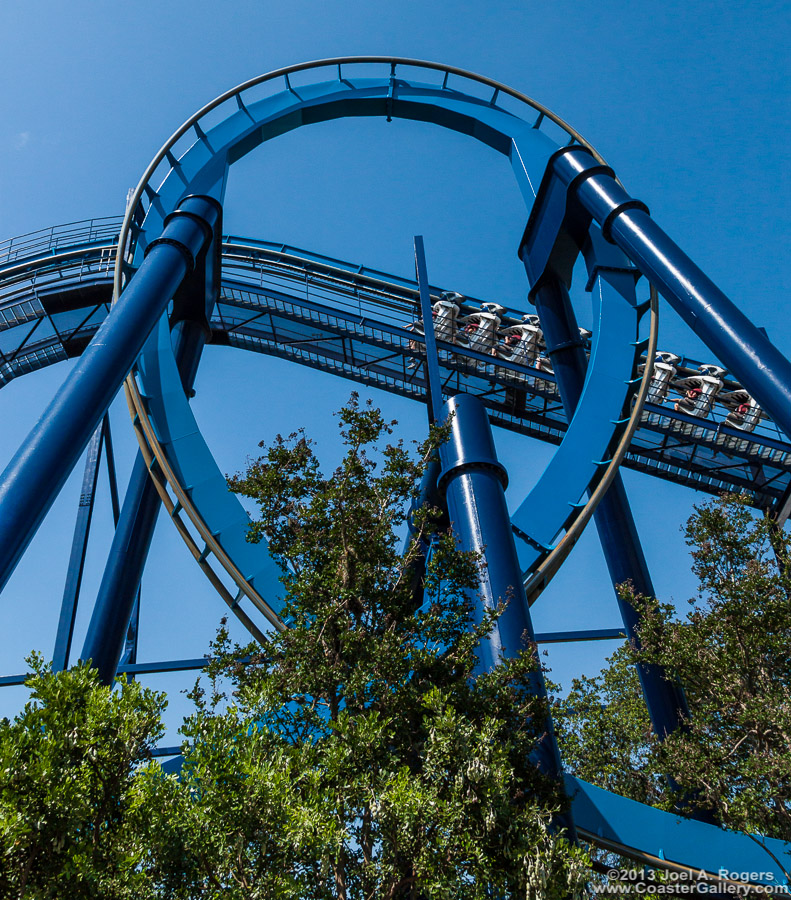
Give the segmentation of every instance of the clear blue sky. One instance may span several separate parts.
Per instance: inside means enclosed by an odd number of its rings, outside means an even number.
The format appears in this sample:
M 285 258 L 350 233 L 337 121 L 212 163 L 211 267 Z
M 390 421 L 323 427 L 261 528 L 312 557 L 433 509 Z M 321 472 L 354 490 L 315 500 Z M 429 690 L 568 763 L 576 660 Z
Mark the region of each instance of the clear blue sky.
M 445 62 L 498 79 L 545 103 L 587 137 L 683 248 L 788 354 L 791 349 L 786 313 L 788 224 L 788 23 L 781 3 L 627 2 L 408 2 L 390 3 L 301 0 L 287 4 L 141 1 L 132 4 L 7 0 L 0 8 L 0 239 L 75 219 L 123 213 L 125 195 L 168 135 L 196 109 L 225 89 L 262 72 L 298 61 L 345 54 L 403 55 Z M 226 211 L 227 230 L 291 244 L 409 276 L 412 235 L 424 234 L 431 280 L 466 293 L 520 305 L 527 288 L 516 250 L 525 214 L 507 165 L 496 154 L 460 136 L 413 123 L 332 122 L 286 135 L 244 160 L 233 171 Z M 209 349 L 197 383 L 198 417 L 223 468 L 235 471 L 259 441 L 308 421 L 331 465 L 336 448 L 331 412 L 347 397 L 351 385 L 255 355 Z M 0 671 L 21 671 L 23 657 L 33 646 L 51 655 L 79 484 L 73 477 L 0 601 Z M 202 655 L 223 610 L 166 521 L 162 520 L 144 585 L 140 659 Z M 693 590 L 679 528 L 695 499 L 693 493 L 626 472 L 626 479 L 658 591 L 665 598 L 686 599 Z M 534 609 L 537 628 L 618 625 L 612 594 L 593 534 L 575 550 L 572 563 Z M 68 370 L 68 363 L 14 381 L 0 393 L 0 468 L 7 462 Z M 550 451 L 541 445 L 498 432 L 498 447 L 512 474 L 511 503 L 517 504 Z M 110 537 L 106 491 L 103 487 L 96 519 L 99 538 L 91 548 L 83 597 L 94 594 Z M 556 678 L 597 669 L 602 648 L 553 650 L 550 660 Z M 705 358 L 705 352 L 665 308 L 660 346 Z M 423 432 L 424 410 L 387 396 L 376 398 L 413 436 Z M 112 416 L 123 479 L 135 448 L 124 407 L 118 403 Z M 2 688 L 0 714 L 12 712 L 23 692 Z M 151 682 L 174 691 L 185 682 L 172 675 Z M 79 650 L 90 607 L 84 604 L 75 641 Z

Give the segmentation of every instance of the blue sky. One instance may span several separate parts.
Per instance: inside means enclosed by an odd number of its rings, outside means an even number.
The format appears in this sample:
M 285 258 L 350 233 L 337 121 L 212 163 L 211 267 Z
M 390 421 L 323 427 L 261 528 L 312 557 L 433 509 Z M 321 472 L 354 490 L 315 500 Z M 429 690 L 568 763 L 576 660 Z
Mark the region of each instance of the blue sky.
M 786 314 L 788 223 L 788 23 L 780 3 L 630 2 L 398 2 L 176 2 L 140 0 L 134 4 L 6 0 L 0 9 L 0 239 L 54 224 L 123 212 L 124 198 L 160 145 L 191 113 L 222 91 L 254 75 L 297 61 L 348 54 L 400 55 L 447 62 L 505 82 L 552 108 L 598 148 L 632 194 L 647 202 L 655 218 L 703 269 L 788 355 L 791 346 Z M 506 163 L 491 151 L 458 135 L 414 123 L 357 121 L 328 123 L 282 136 L 234 167 L 226 209 L 226 228 L 236 233 L 288 243 L 399 274 L 410 275 L 412 235 L 424 234 L 431 281 L 483 298 L 522 304 L 527 286 L 516 252 L 525 213 Z M 236 471 L 260 441 L 307 421 L 330 465 L 337 449 L 331 412 L 348 396 L 351 385 L 255 355 L 210 348 L 197 380 L 196 412 L 223 469 Z M 22 656 L 35 646 L 50 655 L 80 484 L 73 477 L 0 600 L 0 671 L 20 671 Z M 166 520 L 160 522 L 144 588 L 140 659 L 201 655 L 223 611 Z M 626 480 L 659 594 L 683 602 L 693 590 L 679 529 L 696 497 L 691 492 L 627 472 Z M 594 534 L 588 535 L 534 611 L 537 627 L 616 625 L 618 616 Z M 0 393 L 0 466 L 4 466 L 66 374 L 68 363 L 14 381 Z M 498 432 L 498 448 L 511 473 L 510 501 L 516 505 L 551 451 L 541 445 Z M 110 537 L 106 489 L 102 486 L 75 644 L 79 648 Z M 550 657 L 556 678 L 597 669 L 603 648 L 557 648 Z M 664 306 L 659 345 L 705 358 L 706 352 Z M 422 434 L 425 411 L 392 397 L 376 397 L 410 437 Z M 112 413 L 123 480 L 135 449 L 126 411 L 119 403 Z M 0 714 L 11 712 L 24 696 L 17 689 L 2 689 Z M 184 681 L 170 675 L 151 682 L 175 691 Z

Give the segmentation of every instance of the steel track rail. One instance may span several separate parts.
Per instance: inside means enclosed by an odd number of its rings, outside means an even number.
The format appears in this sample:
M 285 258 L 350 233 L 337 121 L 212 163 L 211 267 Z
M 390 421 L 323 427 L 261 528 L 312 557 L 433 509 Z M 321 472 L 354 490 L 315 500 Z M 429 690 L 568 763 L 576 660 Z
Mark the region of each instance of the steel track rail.
M 311 61 L 281 68 L 248 80 L 223 93 L 205 105 L 181 125 L 162 146 L 147 167 L 128 201 L 119 241 L 114 282 L 114 298 L 119 297 L 123 286 L 123 257 L 133 230 L 133 224 L 147 187 L 154 196 L 157 192 L 149 188 L 149 182 L 163 161 L 167 159 L 177 142 L 211 112 L 226 102 L 235 99 L 242 104 L 241 96 L 247 91 L 262 84 L 283 78 L 289 90 L 293 90 L 288 79 L 296 73 L 313 69 L 337 67 L 339 79 L 344 65 L 377 64 L 390 65 L 393 77 L 397 66 L 420 68 L 441 72 L 444 76 L 443 87 L 447 85 L 448 76 L 453 75 L 488 87 L 493 90 L 492 103 L 500 93 L 512 97 L 537 112 L 536 127 L 540 128 L 544 120 L 551 121 L 568 135 L 571 143 L 578 143 L 589 151 L 600 164 L 606 163 L 592 145 L 567 123 L 548 108 L 521 92 L 494 80 L 460 68 L 413 58 L 385 56 L 344 56 Z
M 235 269 L 250 291 L 269 291 L 272 284 L 293 282 L 294 288 L 305 297 L 331 302 L 322 292 L 347 298 L 349 313 L 356 306 L 356 312 L 363 316 L 370 304 L 378 305 L 385 318 L 401 328 L 416 300 L 416 290 L 385 273 L 361 272 L 337 260 L 323 260 L 296 248 L 280 249 L 251 241 L 226 239 L 223 243 L 224 257 L 230 270 Z M 38 299 L 46 301 L 47 294 L 79 289 L 86 284 L 104 284 L 111 271 L 106 261 L 118 245 L 103 243 L 71 250 L 67 248 L 52 255 L 24 258 L 7 267 L 0 266 L 0 331 L 24 322 L 3 322 L 3 310 L 15 311 L 16 306 Z M 680 415 L 668 408 L 654 409 L 647 406 L 635 434 L 635 440 L 625 454 L 623 462 L 626 466 L 712 493 L 725 490 L 746 490 L 755 493 L 756 505 L 763 508 L 773 502 L 774 494 L 764 495 L 748 476 L 732 473 L 723 480 L 718 477 L 717 470 L 691 466 L 688 460 L 671 456 L 662 462 L 662 449 L 653 446 L 665 433 L 680 441 L 683 437 Z M 745 434 L 734 433 L 727 440 L 745 444 L 731 463 L 737 468 L 753 463 L 775 466 L 781 471 L 787 468 L 781 453 L 788 451 L 763 430 Z M 721 422 L 705 420 L 693 423 L 700 429 L 706 428 L 704 446 L 713 454 L 728 451 L 727 443 L 720 435 Z M 529 434 L 530 430 L 496 417 L 496 423 Z M 84 259 L 87 271 L 69 276 L 68 266 L 82 265 Z M 662 430 L 652 420 L 670 420 L 669 429 Z M 465 304 L 476 305 L 476 298 L 468 297 Z M 223 302 L 234 307 L 234 300 L 228 296 Z M 44 309 L 39 316 L 57 312 Z M 774 453 L 764 449 L 764 445 L 776 448 Z M 37 317 L 28 313 L 23 321 Z M 438 286 L 432 293 L 442 292 Z
M 285 627 L 277 614 L 246 579 L 217 541 L 187 492 L 179 482 L 151 422 L 136 379 L 133 374 L 125 383 L 125 391 L 136 434 L 156 487 L 164 506 L 195 559 L 231 609 L 249 630 L 252 621 L 239 605 L 241 598 L 246 598 L 264 615 L 270 624 L 279 630 Z M 529 602 L 533 603 L 550 582 L 576 543 L 615 476 L 638 425 L 651 380 L 651 368 L 645 366 L 629 417 L 606 469 L 591 492 L 585 505 L 579 509 L 563 537 L 527 579 L 525 587 Z M 652 285 L 650 304 L 650 326 L 648 340 L 649 358 L 653 358 L 658 338 L 658 297 Z M 219 564 L 235 585 L 236 595 L 232 595 L 225 587 L 220 575 L 210 561 L 211 556 Z M 190 533 L 181 514 L 186 514 L 205 545 L 201 548 Z M 261 640 L 262 632 L 256 627 L 253 636 Z
M 275 629 L 282 631 L 286 628 L 278 616 L 247 581 L 214 537 L 193 504 L 188 493 L 178 480 L 158 440 L 139 391 L 130 387 L 130 379 L 126 382 L 125 393 L 136 436 L 149 472 L 162 503 L 192 555 L 214 588 L 253 637 L 261 643 L 266 643 L 265 635 L 239 605 L 246 596 Z M 212 555 L 235 583 L 237 593 L 231 593 L 210 561 Z M 183 517 L 184 512 L 204 544 L 202 548 Z
M 723 889 L 724 893 L 742 897 L 755 892 L 766 899 L 767 893 L 766 885 L 754 882 L 744 882 L 720 877 L 716 872 L 697 866 L 693 866 L 668 860 L 621 842 L 605 839 L 590 830 L 577 826 L 578 836 L 585 842 L 607 852 L 615 853 L 648 868 L 685 876 L 685 883 L 703 882 Z
M 612 482 L 628 449 L 635 432 L 639 426 L 644 404 L 648 395 L 651 379 L 651 366 L 645 365 L 629 418 L 602 478 L 591 493 L 587 501 L 561 539 L 524 583 L 528 602 L 532 605 L 553 578 L 579 539 Z M 647 348 L 647 359 L 654 359 L 658 339 L 658 297 L 655 287 L 650 285 L 650 325 Z
M 300 71 L 337 67 L 338 79 L 342 81 L 342 67 L 372 63 L 389 65 L 391 81 L 398 65 L 443 72 L 442 90 L 446 88 L 450 75 L 486 86 L 493 91 L 489 104 L 494 105 L 500 93 L 514 98 L 538 114 L 533 126 L 539 129 L 545 119 L 554 122 L 569 138 L 569 143 L 580 143 L 603 163 L 593 147 L 577 132 L 545 106 L 503 84 L 461 69 L 415 59 L 396 57 L 365 56 L 361 57 L 341 57 L 305 63 L 276 70 L 247 81 L 217 97 L 189 118 L 167 141 L 149 164 L 130 198 L 119 239 L 114 278 L 114 301 L 121 295 L 125 271 L 124 260 L 132 258 L 128 250 L 133 244 L 133 222 L 144 220 L 143 198 L 146 193 L 153 204 L 157 192 L 149 183 L 165 159 L 172 170 L 179 163 L 172 151 L 180 139 L 193 129 L 198 137 L 205 134 L 199 123 L 208 113 L 235 97 L 240 110 L 245 108 L 242 94 L 255 86 L 283 78 L 287 89 L 294 92 L 288 77 Z M 147 413 L 133 372 L 127 380 L 125 388 L 139 439 L 146 445 L 145 451 L 156 459 L 165 482 L 178 498 L 178 507 L 174 502 L 169 509 L 180 522 L 180 512 L 184 510 L 199 532 L 206 548 L 198 555 L 206 565 L 209 555 L 219 561 L 238 589 L 237 597 L 232 608 L 238 609 L 238 601 L 243 596 L 248 597 L 259 610 L 268 612 L 267 618 L 274 625 L 278 620 L 275 613 L 241 575 L 238 569 L 224 553 L 182 486 L 177 484 Z M 157 486 L 162 496 L 166 491 L 162 483 Z M 348 281 L 348 275 L 344 273 L 344 281 Z
M 47 255 L 43 257 L 38 256 L 27 261 L 8 266 L 0 266 L 0 278 L 3 283 L 13 283 L 14 278 L 20 281 L 25 280 L 18 276 L 23 276 L 32 271 L 38 271 L 53 268 L 59 268 L 62 263 L 72 259 L 92 256 L 101 251 L 115 252 L 117 248 L 117 242 L 106 244 L 97 244 L 80 248 Z

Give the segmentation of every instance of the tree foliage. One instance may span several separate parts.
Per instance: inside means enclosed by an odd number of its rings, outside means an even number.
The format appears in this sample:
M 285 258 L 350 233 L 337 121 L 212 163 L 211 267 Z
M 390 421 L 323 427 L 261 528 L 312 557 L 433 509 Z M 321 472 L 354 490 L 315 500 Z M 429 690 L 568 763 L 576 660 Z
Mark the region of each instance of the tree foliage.
M 559 786 L 542 776 L 531 760 L 545 722 L 547 705 L 529 692 L 536 659 L 530 650 L 489 673 L 477 672 L 476 647 L 500 613 L 494 611 L 478 628 L 471 627 L 471 601 L 479 581 L 481 560 L 459 551 L 436 511 L 425 507 L 412 515 L 415 534 L 402 554 L 407 508 L 428 460 L 445 433 L 436 430 L 415 458 L 399 443 L 376 449 L 391 429 L 377 410 L 353 399 L 338 415 L 346 451 L 336 471 L 323 476 L 311 444 L 302 433 L 274 441 L 230 487 L 254 500 L 259 511 L 250 529 L 250 540 L 265 538 L 281 566 L 286 628 L 263 645 L 233 646 L 223 623 L 213 647 L 207 673 L 190 693 L 194 710 L 184 724 L 183 766 L 178 777 L 147 758 L 152 744 L 161 734 L 162 697 L 131 683 L 111 692 L 86 665 L 58 675 L 34 658 L 31 701 L 17 720 L 0 726 L 0 844 L 2 897 L 181 898 L 377 898 L 566 898 L 582 892 L 586 858 L 558 834 L 555 817 L 563 802 Z
M 564 766 L 580 778 L 623 796 L 664 808 L 671 802 L 667 793 L 665 780 L 657 773 L 651 725 L 642 695 L 632 653 L 628 645 L 622 645 L 607 661 L 607 665 L 598 676 L 582 676 L 573 680 L 571 690 L 555 708 L 555 726 Z
M 84 664 L 55 675 L 38 655 L 29 659 L 33 674 L 27 682 L 32 698 L 13 722 L 0 722 L 0 896 L 42 898 L 145 898 L 148 879 L 136 868 L 140 850 L 139 837 L 131 823 L 130 810 L 134 802 L 136 766 L 146 759 L 163 731 L 159 717 L 165 705 L 164 697 L 135 683 L 123 683 L 114 691 L 99 682 L 97 671 Z
M 111 692 L 85 664 L 55 675 L 38 657 L 31 658 L 30 701 L 16 720 L 0 722 L 0 896 L 103 898 L 402 898 L 567 897 L 582 893 L 587 858 L 557 833 L 555 816 L 564 798 L 531 762 L 546 716 L 545 704 L 529 692 L 536 659 L 529 651 L 486 674 L 477 671 L 476 646 L 499 615 L 496 610 L 477 628 L 471 627 L 471 603 L 483 562 L 459 551 L 436 510 L 425 508 L 413 515 L 414 534 L 405 552 L 400 549 L 408 502 L 444 432 L 436 430 L 415 458 L 399 443 L 376 449 L 391 429 L 377 410 L 353 400 L 339 414 L 346 455 L 327 477 L 303 433 L 277 439 L 230 486 L 257 503 L 250 540 L 266 539 L 281 566 L 287 628 L 263 646 L 236 647 L 221 627 L 204 680 L 190 693 L 195 709 L 184 725 L 184 763 L 178 778 L 148 759 L 161 734 L 164 698 L 131 682 Z M 581 777 L 632 798 L 670 809 L 680 800 L 668 784 L 676 783 L 686 803 L 707 808 L 727 827 L 791 840 L 790 684 L 791 542 L 769 519 L 757 519 L 740 498 L 728 497 L 698 508 L 686 528 L 700 590 L 683 620 L 672 606 L 622 590 L 642 614 L 641 650 L 624 644 L 597 678 L 579 678 L 555 713 L 565 763 Z M 659 664 L 684 685 L 692 713 L 686 729 L 659 743 L 652 734 L 633 665 L 637 660 Z M 416 575 L 426 591 L 416 598 Z
M 686 535 L 700 589 L 686 616 L 680 620 L 673 606 L 637 595 L 624 585 L 625 597 L 641 610 L 640 651 L 625 645 L 609 661 L 609 665 L 598 678 L 576 680 L 565 704 L 567 716 L 563 730 L 564 758 L 580 776 L 643 802 L 669 807 L 675 800 L 661 774 L 673 777 L 686 803 L 710 811 L 727 828 L 791 840 L 791 646 L 791 581 L 789 537 L 768 517 L 755 517 L 742 497 L 726 496 L 697 508 L 687 524 Z M 654 739 L 631 662 L 640 660 L 662 664 L 684 686 L 691 713 L 686 729 L 675 733 L 661 743 Z
M 400 551 L 407 504 L 439 435 L 435 434 L 414 460 L 401 444 L 390 444 L 377 455 L 374 447 L 391 429 L 378 411 L 353 399 L 339 414 L 346 452 L 337 470 L 323 476 L 310 442 L 302 433 L 278 439 L 230 485 L 236 491 L 254 499 L 260 512 L 251 529 L 252 540 L 265 537 L 282 566 L 287 628 L 263 648 L 233 646 L 221 631 L 210 670 L 211 686 L 193 691 L 197 709 L 183 729 L 188 740 L 180 783 L 149 770 L 144 778 L 147 806 L 159 811 L 150 816 L 148 869 L 173 897 L 428 898 L 565 897 L 582 889 L 583 855 L 551 831 L 552 816 L 563 798 L 530 761 L 546 710 L 527 688 L 535 660 L 529 652 L 488 674 L 476 674 L 475 644 L 494 622 L 491 616 L 478 630 L 470 630 L 470 593 L 477 583 L 479 560 L 458 551 L 450 534 L 438 532 L 436 511 L 424 509 L 415 516 L 416 537 L 433 545 L 425 570 L 426 603 L 416 606 L 412 574 L 419 561 L 419 540 L 412 540 L 405 554 Z

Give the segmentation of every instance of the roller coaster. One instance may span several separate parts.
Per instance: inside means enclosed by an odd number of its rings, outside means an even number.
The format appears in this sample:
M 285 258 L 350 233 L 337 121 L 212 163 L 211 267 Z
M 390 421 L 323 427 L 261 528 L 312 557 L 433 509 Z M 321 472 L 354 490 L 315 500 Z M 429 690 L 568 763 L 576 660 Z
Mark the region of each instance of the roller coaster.
M 59 391 L 0 478 L 0 588 L 6 583 L 64 482 L 87 448 L 82 490 L 53 657 L 56 669 L 68 666 L 101 454 L 109 456 L 116 531 L 82 651 L 109 683 L 118 672 L 144 673 L 201 667 L 204 659 L 138 663 L 136 641 L 140 581 L 159 509 L 164 508 L 196 562 L 227 606 L 257 640 L 282 628 L 279 571 L 263 544 L 245 542 L 249 520 L 205 444 L 190 406 L 193 383 L 205 343 L 266 354 L 420 402 L 435 421 L 454 411 L 451 436 L 421 489 L 446 504 L 461 546 L 485 553 L 488 574 L 481 586 L 478 614 L 510 592 L 517 592 L 479 656 L 485 667 L 520 649 L 525 631 L 541 644 L 634 636 L 640 619 L 622 600 L 623 627 L 535 634 L 529 612 L 591 519 L 596 525 L 613 585 L 630 579 L 641 593 L 654 593 L 618 468 L 624 466 L 710 494 L 736 490 L 784 523 L 791 510 L 791 364 L 667 236 L 584 138 L 542 105 L 507 86 L 453 67 L 396 57 L 324 59 L 267 73 L 219 96 L 184 123 L 155 156 L 129 198 L 125 217 L 86 220 L 0 242 L 0 385 L 61 360 L 78 359 Z M 312 123 L 357 116 L 415 120 L 467 134 L 508 158 L 527 209 L 519 251 L 528 279 L 530 304 L 518 310 L 429 283 L 421 239 L 415 239 L 416 278 L 399 277 L 293 247 L 223 233 L 222 208 L 229 167 L 267 140 Z M 571 801 L 571 828 L 588 842 L 659 868 L 689 872 L 722 885 L 732 871 L 763 874 L 753 885 L 784 885 L 790 847 L 778 840 L 740 834 L 635 803 L 563 773 L 550 729 L 541 763 L 564 781 Z M 497 458 L 491 424 L 557 446 L 554 456 L 512 516 L 505 509 L 506 471 Z M 123 503 L 116 490 L 107 408 L 123 384 L 139 451 Z M 661 738 L 678 726 L 685 709 L 683 696 L 660 672 L 646 668 L 638 673 L 653 727 Z M 709 348 L 712 357 L 699 361 L 657 344 L 660 293 Z M 568 290 L 582 278 L 592 303 L 593 332 L 580 330 Z M 21 684 L 24 675 L 0 676 L 0 684 Z

